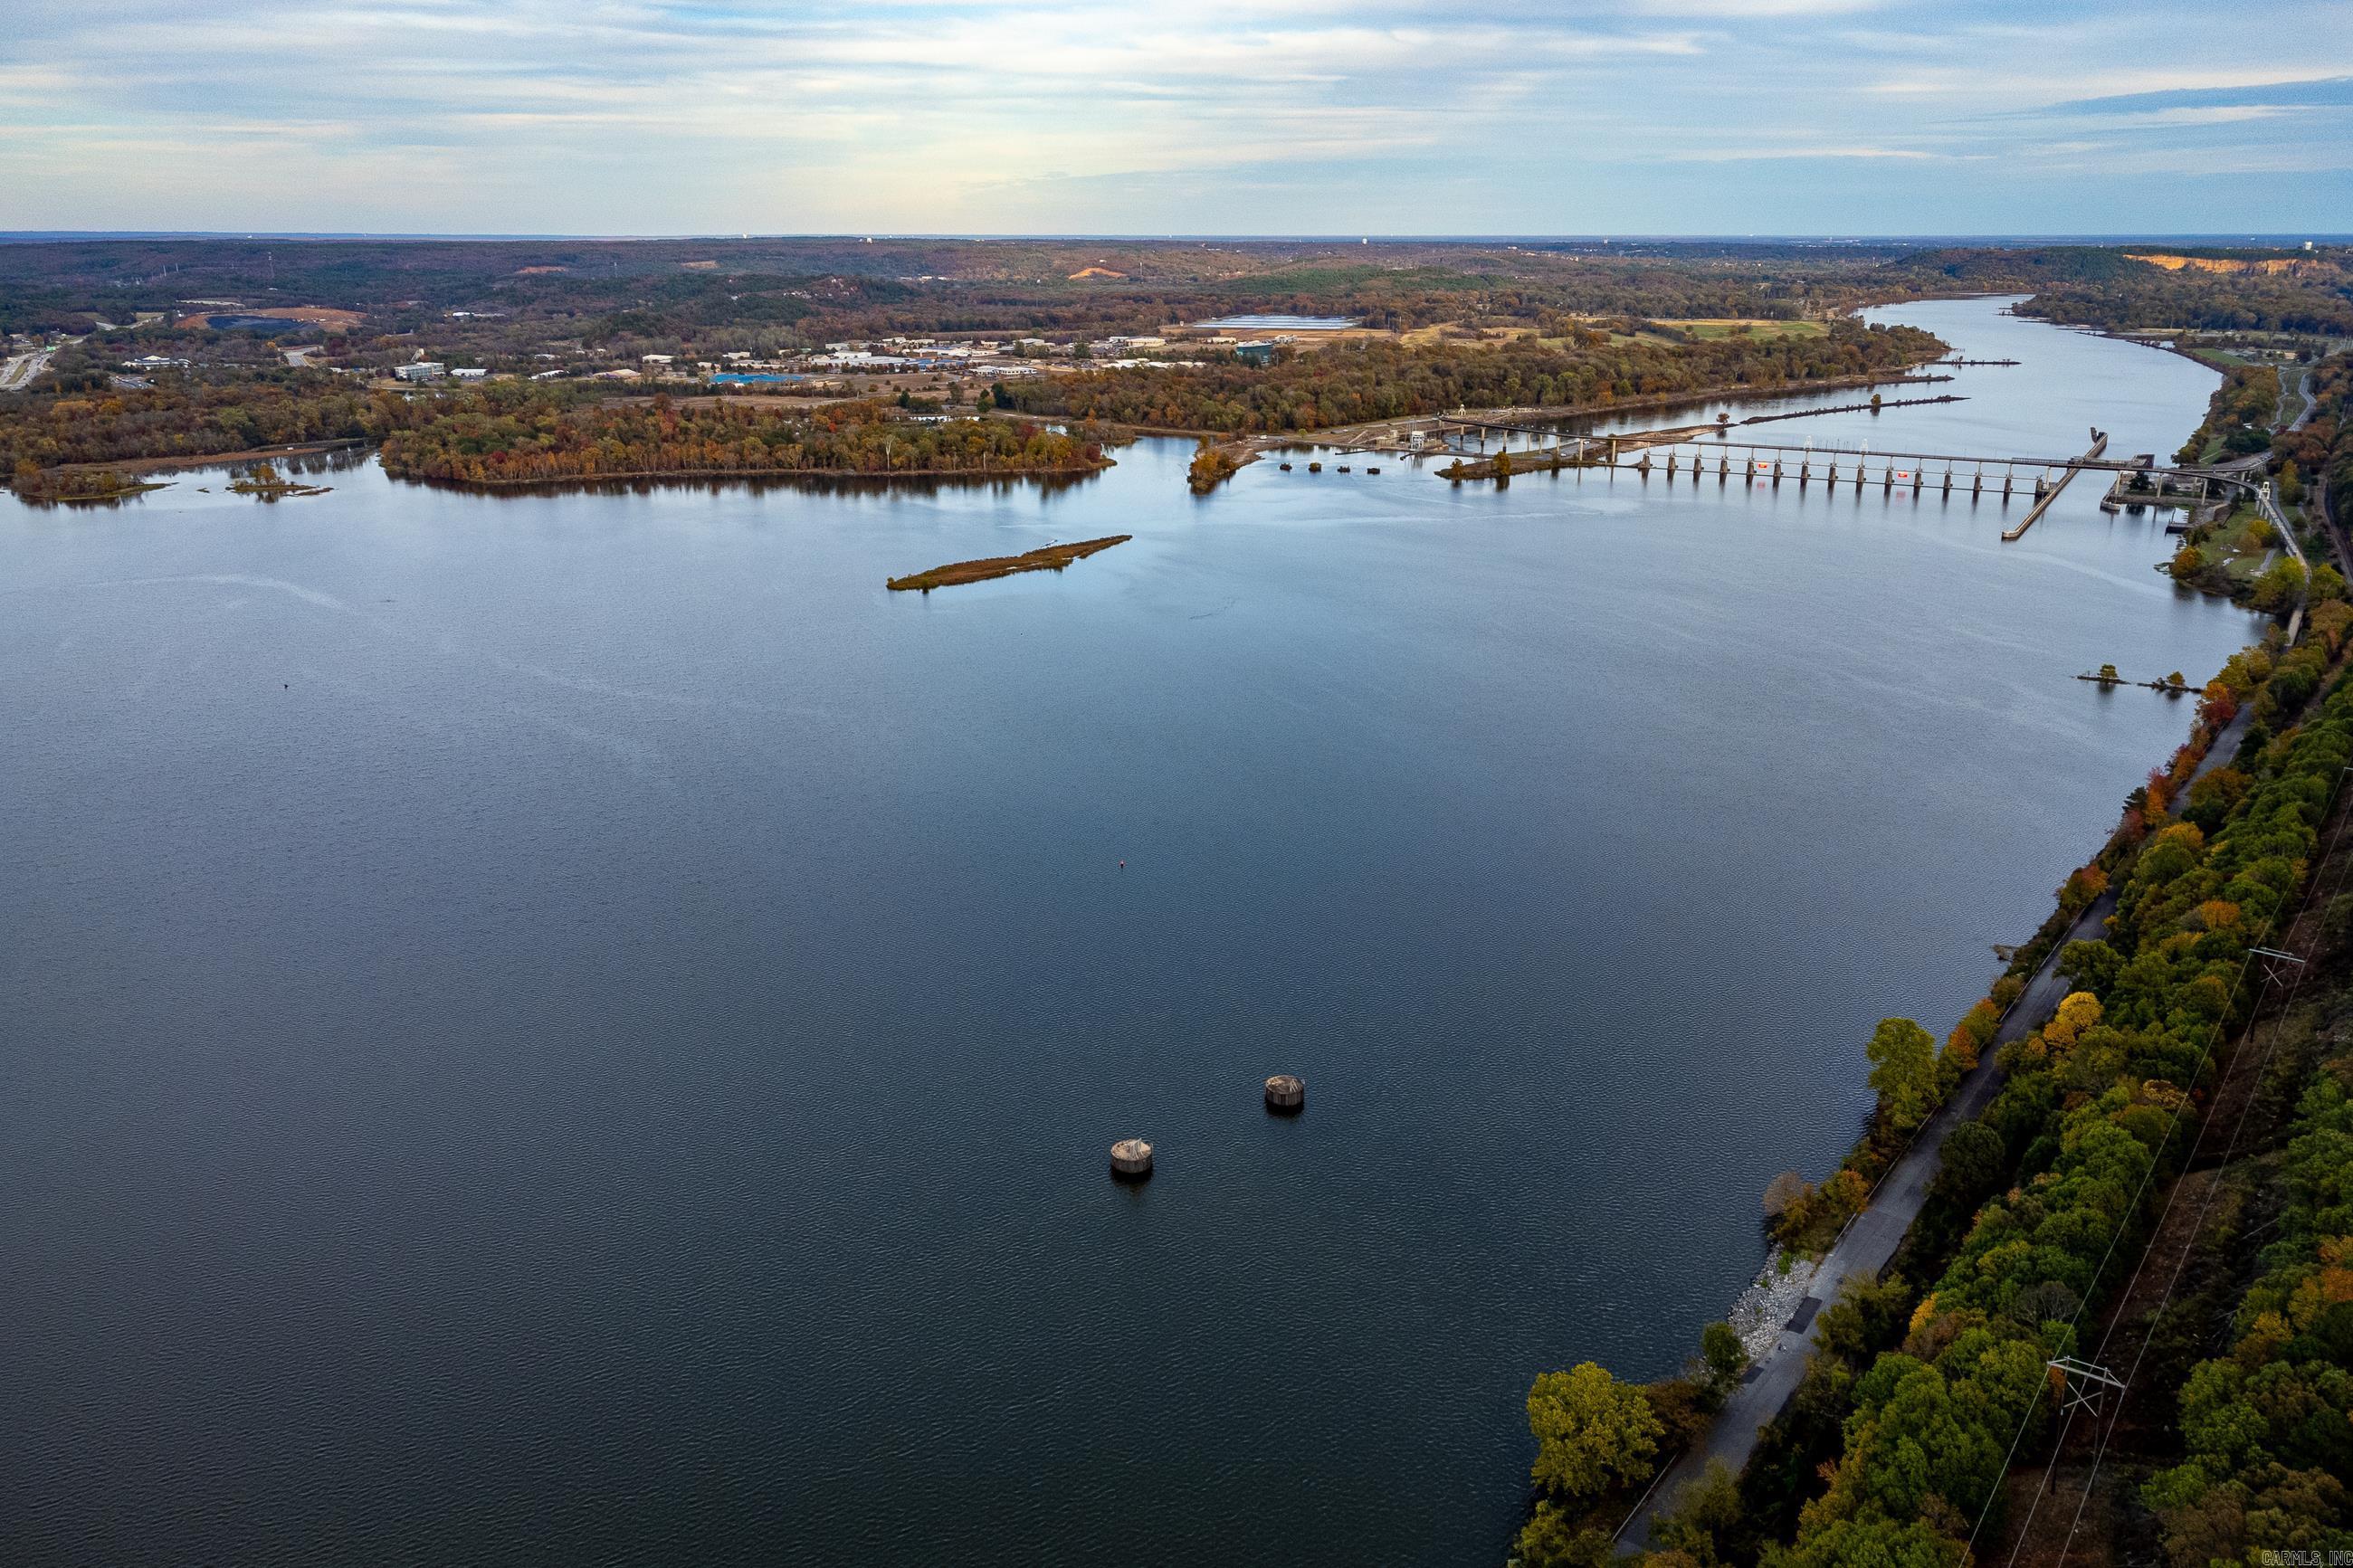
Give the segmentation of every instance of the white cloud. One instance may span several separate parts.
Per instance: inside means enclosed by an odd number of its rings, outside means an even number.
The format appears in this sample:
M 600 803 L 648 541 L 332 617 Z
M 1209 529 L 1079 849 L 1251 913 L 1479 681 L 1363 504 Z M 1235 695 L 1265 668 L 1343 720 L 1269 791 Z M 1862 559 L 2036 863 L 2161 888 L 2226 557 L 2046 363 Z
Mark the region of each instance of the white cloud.
M 2206 103 L 2070 110 L 2072 130 L 2039 113 L 2094 95 L 2266 84 L 2324 72 L 2353 48 L 2353 23 L 2313 0 L 2242 0 L 2260 14 L 2187 55 L 2156 47 L 2191 25 L 2185 0 L 2097 0 L 2051 18 L 1992 0 L 1495 0 L 1475 10 L 1427 0 L 1136 0 L 1120 5 L 1052 0 L 34 0 L 0 39 L 0 228 L 100 220 L 148 227 L 183 212 L 202 226 L 541 228 L 1104 227 L 1114 212 L 1191 232 L 1229 227 L 1259 191 L 1284 228 L 1327 209 L 1352 230 L 1377 211 L 1461 232 L 1477 212 L 1525 213 L 1502 226 L 1658 229 L 1643 204 L 1696 211 L 1660 184 L 1741 180 L 1706 210 L 1729 227 L 1778 226 L 1816 195 L 1844 215 L 1872 190 L 1908 192 L 1922 163 L 1959 173 L 1998 159 L 2090 167 L 2155 138 L 2189 164 L 2263 108 Z M 2290 111 L 2260 127 L 2294 154 L 2313 151 L 2276 128 L 2306 123 Z M 2296 37 L 2292 73 L 2267 37 Z M 1730 169 L 1772 163 L 1771 185 Z
M 1926 161 L 1947 160 L 1960 155 L 1918 150 L 1864 145 L 1841 146 L 1742 146 L 1691 150 L 1658 154 L 1659 162 L 1724 163 L 1801 160 L 1876 160 Z
M 1690 16 L 1768 20 L 1850 15 L 1879 9 L 1880 0 L 1634 0 L 1630 8 L 1639 14 L 1666 16 Z

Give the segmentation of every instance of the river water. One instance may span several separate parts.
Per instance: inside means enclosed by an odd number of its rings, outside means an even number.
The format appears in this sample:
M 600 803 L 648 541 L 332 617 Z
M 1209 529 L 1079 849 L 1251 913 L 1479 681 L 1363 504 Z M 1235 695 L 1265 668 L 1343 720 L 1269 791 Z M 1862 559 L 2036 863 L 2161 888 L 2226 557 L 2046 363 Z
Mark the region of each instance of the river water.
M 777 487 L 488 498 L 387 482 L 370 461 L 330 473 L 331 495 L 262 505 L 206 470 L 114 510 L 0 509 L 0 970 L 8 1022 L 0 1048 L 0 1556 L 16 1563 L 638 1562 L 1437 1564 L 1495 1560 L 1523 1508 L 1529 1376 L 1588 1358 L 1632 1378 L 1671 1371 L 1755 1271 L 1767 1179 L 1831 1168 L 1866 1112 L 1862 1044 L 1883 1014 L 1948 1026 L 2189 721 L 2180 702 L 2072 679 L 2097 664 L 2203 680 L 2257 624 L 2168 584 L 2157 519 L 2104 516 L 2085 479 L 2019 544 L 1996 538 L 2026 503 L 1570 474 L 1459 489 L 1391 460 L 1378 476 L 1255 465 L 1206 500 L 1186 493 L 1184 444 L 1145 443 L 1078 486 L 833 493 Z M 2182 358 L 2013 320 L 1973 300 L 1896 311 L 2004 368 L 1961 371 L 1962 404 L 1761 426 L 1765 438 L 2066 455 L 2096 422 L 2122 453 L 2175 448 L 2216 379 Z M 1136 538 L 1060 574 L 894 596 L 888 574 L 1118 531 Z M 1148 1187 L 1111 1184 L 1106 1147 L 1136 1133 L 1160 1149 Z M 1303 1118 L 1268 1118 L 1259 1080 L 1284 1069 L 1309 1081 Z

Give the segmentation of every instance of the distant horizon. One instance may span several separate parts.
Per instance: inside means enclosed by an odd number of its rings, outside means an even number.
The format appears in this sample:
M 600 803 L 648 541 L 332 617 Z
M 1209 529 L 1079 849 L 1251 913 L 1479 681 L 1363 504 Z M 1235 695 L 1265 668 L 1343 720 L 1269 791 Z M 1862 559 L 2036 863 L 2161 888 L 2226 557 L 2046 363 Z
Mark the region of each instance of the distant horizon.
M 1367 234 L 1029 232 L 897 232 L 839 230 L 756 232 L 692 231 L 634 233 L 210 229 L 0 229 L 0 243 L 153 240 L 595 243 L 868 241 L 1169 244 L 1202 243 L 1356 245 L 1366 244 L 1698 244 L 1946 245 L 1961 246 L 2170 244 L 2274 247 L 2353 245 L 2353 232 L 2191 233 L 2128 230 L 2100 233 L 1428 233 Z

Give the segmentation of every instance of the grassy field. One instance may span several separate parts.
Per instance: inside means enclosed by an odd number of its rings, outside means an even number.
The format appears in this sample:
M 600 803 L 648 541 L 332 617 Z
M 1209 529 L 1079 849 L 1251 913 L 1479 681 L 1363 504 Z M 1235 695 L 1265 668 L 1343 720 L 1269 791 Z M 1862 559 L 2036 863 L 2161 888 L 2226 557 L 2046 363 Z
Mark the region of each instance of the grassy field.
M 2219 563 L 2233 581 L 2242 583 L 2252 579 L 2276 547 L 2276 536 L 2253 505 L 2242 505 L 2215 525 L 2212 533 L 2198 543 L 2201 556 L 2210 563 Z
M 1660 319 L 1656 325 L 1672 329 L 1691 338 L 1714 341 L 1742 333 L 1767 341 L 1793 338 L 1817 338 L 1828 334 L 1828 325 L 1821 321 L 1727 318 L 1724 319 Z M 1459 321 L 1412 329 L 1398 335 L 1407 346 L 1429 346 L 1449 340 L 1495 342 L 1538 336 L 1538 329 L 1527 326 L 1493 326 L 1474 329 Z M 1670 347 L 1676 340 L 1659 332 L 1642 331 L 1630 334 L 1613 331 L 1609 335 L 1613 345 L 1638 343 Z
M 1537 336 L 1537 329 L 1530 326 L 1493 326 L 1475 329 L 1461 321 L 1450 321 L 1409 330 L 1397 335 L 1400 342 L 1410 347 L 1430 347 L 1447 341 L 1500 342 Z
M 2191 347 L 2182 351 L 2190 357 L 2215 369 L 2225 371 L 2257 363 L 2249 356 L 2226 350 L 2209 347 Z
M 1752 319 L 1692 319 L 1688 320 L 1662 320 L 1661 324 L 1674 327 L 1700 339 L 1719 339 L 1743 333 L 1765 340 L 1816 338 L 1827 335 L 1829 326 L 1822 321 Z

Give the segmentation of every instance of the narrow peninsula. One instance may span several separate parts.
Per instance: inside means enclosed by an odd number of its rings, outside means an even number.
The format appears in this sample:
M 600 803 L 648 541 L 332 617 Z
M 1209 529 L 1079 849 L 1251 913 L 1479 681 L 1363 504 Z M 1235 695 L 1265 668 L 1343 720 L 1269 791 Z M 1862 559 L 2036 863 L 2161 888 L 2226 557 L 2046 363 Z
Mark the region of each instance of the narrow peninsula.
M 938 566 L 924 572 L 885 580 L 889 590 L 929 592 L 934 588 L 991 580 L 1027 572 L 1043 570 L 1060 571 L 1070 563 L 1128 541 L 1132 535 L 1121 534 L 1076 542 L 1053 544 L 1017 555 L 979 559 Z

